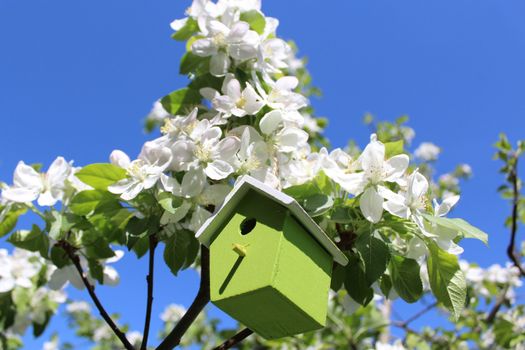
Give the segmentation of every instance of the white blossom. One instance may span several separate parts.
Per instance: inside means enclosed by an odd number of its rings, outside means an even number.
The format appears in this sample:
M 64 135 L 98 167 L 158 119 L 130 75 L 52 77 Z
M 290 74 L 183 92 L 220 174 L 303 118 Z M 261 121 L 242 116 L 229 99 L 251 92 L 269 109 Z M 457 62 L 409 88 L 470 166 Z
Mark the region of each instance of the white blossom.
M 126 337 L 131 344 L 136 348 L 139 348 L 141 345 L 143 337 L 142 333 L 137 331 L 130 331 L 126 333 Z
M 30 166 L 21 161 L 18 164 L 14 172 L 13 186 L 7 188 L 2 191 L 2 196 L 5 200 L 22 203 L 27 203 L 36 200 L 40 206 L 53 206 L 57 201 L 62 200 L 64 194 L 65 182 L 70 174 L 71 168 L 69 163 L 62 157 L 58 157 L 50 166 L 46 173 L 39 173 Z
M 160 316 L 161 320 L 167 323 L 175 323 L 179 321 L 186 312 L 186 308 L 184 306 L 177 304 L 171 304 L 169 305 L 168 305 Z
M 38 256 L 34 253 L 28 252 L 28 251 L 16 248 L 11 255 L 10 255 L 6 249 L 0 249 L 0 293 L 8 292 L 17 287 L 28 288 L 32 287 L 33 283 L 31 279 L 40 271 L 41 263 L 35 263 L 31 261 L 35 259 L 39 260 Z
M 204 119 L 200 121 L 192 131 L 188 140 L 179 140 L 175 142 L 171 148 L 173 155 L 172 169 L 176 171 L 186 171 L 193 167 L 202 167 L 209 178 L 215 180 L 222 180 L 235 171 L 232 165 L 234 157 L 239 145 L 239 139 L 235 137 L 229 136 L 221 139 L 222 132 L 220 128 L 211 124 L 209 120 Z
M 265 105 L 262 99 L 248 82 L 245 88 L 241 90 L 241 84 L 235 77 L 233 74 L 227 74 L 223 82 L 221 90 L 223 96 L 217 91 L 211 88 L 202 88 L 200 91 L 203 96 L 212 102 L 213 108 L 222 113 L 224 113 L 224 117 L 228 117 L 231 115 L 238 117 L 255 114 Z
M 416 216 L 422 211 L 425 212 L 426 200 L 426 196 L 429 186 L 428 180 L 416 170 L 409 176 L 407 181 L 408 185 L 406 191 L 398 193 L 385 192 L 387 200 L 383 205 L 385 210 L 396 216 L 406 219 Z
M 143 147 L 142 151 L 137 160 L 130 162 L 128 157 L 122 151 L 114 151 L 110 157 L 111 161 L 127 170 L 128 177 L 108 187 L 108 191 L 116 194 L 120 194 L 123 200 L 132 200 L 142 191 L 152 188 L 157 182 L 164 170 L 166 170 L 171 163 L 172 157 L 170 149 L 148 141 Z
M 83 301 L 74 301 L 69 303 L 68 303 L 66 307 L 66 311 L 70 313 L 89 313 L 91 312 L 91 308 L 89 304 L 87 302 Z
M 240 147 L 236 157 L 236 172 L 240 175 L 248 174 L 274 188 L 278 186 L 279 180 L 273 172 L 272 168 L 269 164 L 270 162 L 268 148 L 266 144 L 256 130 L 250 127 L 246 127 L 242 133 Z
M 155 121 L 161 121 L 171 117 L 173 116 L 168 112 L 165 109 L 159 99 L 158 101 L 155 101 L 150 112 L 149 113 L 147 117 L 147 119 Z
M 358 160 L 360 167 L 364 171 L 348 174 L 341 174 L 334 179 L 343 189 L 356 196 L 362 194 L 359 201 L 361 210 L 366 219 L 374 223 L 378 222 L 382 216 L 384 198 L 393 192 L 384 186 L 384 182 L 402 182 L 402 178 L 408 166 L 409 159 L 407 155 L 402 154 L 394 156 L 385 161 L 385 148 L 384 144 L 377 140 L 377 136 L 372 133 L 369 143 L 364 150 Z
M 59 344 L 58 337 L 53 337 L 53 339 L 44 343 L 42 349 L 43 350 L 59 350 Z
M 223 76 L 227 73 L 231 63 L 231 59 L 241 62 L 256 57 L 259 41 L 259 37 L 257 33 L 249 29 L 248 23 L 241 21 L 233 23 L 229 26 L 222 22 L 214 19 L 209 19 L 205 24 L 199 23 L 201 32 L 206 33 L 206 37 L 193 42 L 191 48 L 193 53 L 198 56 L 205 57 L 211 56 L 210 65 L 210 74 L 217 76 Z
M 414 152 L 414 155 L 418 158 L 424 161 L 436 161 L 441 151 L 439 147 L 432 143 L 428 142 L 422 142 Z
M 294 152 L 298 149 L 300 149 L 306 145 L 308 140 L 308 135 L 304 130 L 291 126 L 284 126 L 284 122 L 283 111 L 275 110 L 264 115 L 260 122 L 259 126 L 264 136 L 267 143 L 272 150 L 272 152 Z
M 387 343 L 384 343 L 380 341 L 376 342 L 375 346 L 375 350 L 405 350 L 405 348 L 400 340 L 396 340 L 395 342 L 391 344 Z

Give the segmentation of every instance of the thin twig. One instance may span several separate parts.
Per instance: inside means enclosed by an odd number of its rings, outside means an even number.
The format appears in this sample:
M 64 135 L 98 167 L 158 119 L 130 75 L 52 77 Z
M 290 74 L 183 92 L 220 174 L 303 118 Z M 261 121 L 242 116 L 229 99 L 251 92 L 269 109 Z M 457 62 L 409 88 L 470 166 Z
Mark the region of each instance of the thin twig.
M 518 225 L 518 209 L 520 193 L 519 194 L 518 177 L 518 158 L 516 155 L 514 158 L 515 161 L 511 170 L 509 174 L 510 179 L 512 182 L 513 191 L 512 208 L 511 235 L 510 241 L 507 250 L 507 254 L 517 268 L 519 269 L 521 276 L 525 276 L 525 270 L 521 264 L 520 260 L 518 256 L 515 251 L 515 242 Z
M 253 334 L 253 331 L 248 328 L 245 328 L 233 336 L 217 347 L 212 350 L 222 350 L 229 349 L 237 344 L 241 342 L 249 336 Z
M 493 322 L 494 321 L 497 314 L 506 300 L 506 295 L 509 288 L 509 286 L 507 286 L 498 298 L 494 306 L 489 313 L 486 319 L 486 323 L 489 324 Z
M 426 306 L 426 307 L 404 321 L 400 322 L 393 322 L 396 327 L 404 328 L 414 321 L 416 320 L 428 312 L 435 308 L 438 304 L 439 303 L 435 302 L 433 303 Z
M 420 334 L 419 332 L 404 324 L 404 322 L 392 322 L 391 325 L 402 329 L 406 331 L 405 332 L 413 334 L 418 336 L 430 342 L 439 344 L 446 345 L 448 344 L 448 340 L 438 335 L 437 334 L 433 336 L 428 334 Z
M 146 350 L 147 346 L 150 328 L 151 317 L 153 301 L 154 273 L 154 269 L 155 249 L 157 245 L 157 241 L 156 236 L 153 234 L 149 236 L 149 269 L 148 274 L 146 278 L 147 282 L 147 302 L 145 319 L 144 326 L 143 337 L 140 349 L 142 350 Z
M 101 303 L 97 295 L 96 295 L 94 286 L 90 283 L 86 276 L 84 272 L 81 264 L 80 259 L 75 252 L 76 248 L 72 246 L 66 241 L 61 241 L 57 243 L 57 246 L 61 247 L 66 253 L 78 272 L 80 276 L 82 281 L 86 288 L 91 298 L 99 312 L 101 316 L 105 321 L 114 333 L 119 339 L 127 350 L 134 350 L 133 346 L 128 340 L 125 335 L 114 322 Z
M 205 246 L 201 245 L 201 278 L 199 290 L 193 302 L 187 311 L 174 328 L 155 350 L 170 350 L 177 346 L 180 342 L 182 337 L 194 321 L 210 300 L 209 279 L 209 250 Z

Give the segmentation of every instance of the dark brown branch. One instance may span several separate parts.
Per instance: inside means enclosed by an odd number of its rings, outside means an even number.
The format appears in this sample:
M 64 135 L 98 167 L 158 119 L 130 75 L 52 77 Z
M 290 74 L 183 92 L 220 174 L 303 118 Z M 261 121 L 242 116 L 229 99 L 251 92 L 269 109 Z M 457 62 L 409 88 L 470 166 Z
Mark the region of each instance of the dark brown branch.
M 233 336 L 217 347 L 212 350 L 222 350 L 229 349 L 234 346 L 241 342 L 249 336 L 253 334 L 253 331 L 247 328 L 245 328 Z
M 155 234 L 149 236 L 149 269 L 148 274 L 146 278 L 147 282 L 147 299 L 146 312 L 144 326 L 143 337 L 140 349 L 142 350 L 146 350 L 147 346 L 150 328 L 151 317 L 153 301 L 154 269 L 155 249 L 157 245 L 157 240 Z
M 518 225 L 518 208 L 520 195 L 518 181 L 519 183 L 518 172 L 518 157 L 514 156 L 515 161 L 509 174 L 509 179 L 512 183 L 513 190 L 512 209 L 511 232 L 511 236 L 509 244 L 507 250 L 507 255 L 518 269 L 519 269 L 521 276 L 525 277 L 525 270 L 521 264 L 519 257 L 515 250 L 515 242 Z
M 201 245 L 201 279 L 198 292 L 193 302 L 187 311 L 174 328 L 155 350 L 170 350 L 176 347 L 180 342 L 182 337 L 194 321 L 210 300 L 209 279 L 209 250 L 205 246 Z
M 72 262 L 79 274 L 83 283 L 85 286 L 91 298 L 99 312 L 101 316 L 105 321 L 114 333 L 119 339 L 127 350 L 134 350 L 134 348 L 130 342 L 127 339 L 125 335 L 114 322 L 111 317 L 107 312 L 96 295 L 94 286 L 90 283 L 86 276 L 84 272 L 81 264 L 80 259 L 75 252 L 77 250 L 66 241 L 61 241 L 57 243 L 57 246 L 61 247 L 66 253 L 69 258 Z

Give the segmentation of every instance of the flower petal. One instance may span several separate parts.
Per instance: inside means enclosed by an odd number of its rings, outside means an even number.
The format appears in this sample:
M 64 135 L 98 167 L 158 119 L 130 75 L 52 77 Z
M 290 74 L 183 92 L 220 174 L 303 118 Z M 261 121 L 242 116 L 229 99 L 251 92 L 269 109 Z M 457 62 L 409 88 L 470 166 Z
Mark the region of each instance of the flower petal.
M 438 216 L 443 216 L 447 215 L 452 208 L 456 205 L 460 198 L 460 196 L 459 195 L 455 195 L 444 199 L 441 205 L 437 205 L 435 209 L 435 215 Z
M 131 161 L 128 155 L 124 152 L 120 150 L 114 150 L 110 155 L 110 160 L 111 164 L 118 166 L 125 169 L 129 167 Z
M 278 110 L 273 110 L 273 111 L 266 113 L 261 119 L 259 125 L 260 128 L 262 133 L 266 135 L 269 135 L 276 131 L 283 121 L 282 112 Z
M 401 154 L 392 157 L 386 161 L 387 167 L 387 175 L 384 181 L 388 181 L 392 182 L 400 178 L 404 175 L 408 167 L 409 163 L 409 158 L 406 154 Z
M 31 189 L 15 187 L 10 187 L 3 190 L 1 197 L 6 200 L 19 203 L 24 203 L 31 202 L 38 198 L 39 192 L 35 190 Z
M 23 161 L 20 161 L 15 169 L 14 174 L 14 178 L 13 182 L 15 187 L 20 187 L 28 189 L 32 189 L 38 192 L 42 190 L 43 186 L 42 179 L 39 173 L 30 166 L 26 165 Z
M 384 144 L 378 141 L 376 135 L 372 133 L 370 143 L 367 145 L 359 158 L 362 168 L 366 171 L 377 169 L 382 169 L 384 164 L 385 152 L 385 148 Z
M 373 223 L 379 222 L 382 216 L 383 210 L 383 198 L 377 192 L 375 188 L 369 186 L 364 192 L 360 198 L 360 207 L 363 214 L 367 220 Z
M 214 161 L 208 164 L 205 169 L 206 174 L 210 179 L 215 180 L 220 180 L 225 178 L 229 176 L 234 170 L 232 166 L 228 163 L 224 161 L 220 160 L 214 160 Z
M 71 168 L 70 164 L 62 157 L 57 157 L 50 166 L 48 170 L 46 175 L 51 187 L 57 187 L 64 188 L 64 182 L 70 174 Z
M 53 206 L 59 200 L 61 196 L 56 196 L 56 198 L 52 192 L 53 191 L 48 190 L 44 192 L 39 195 L 37 202 L 39 206 Z
M 191 169 L 183 176 L 181 189 L 183 196 L 187 197 L 194 197 L 200 194 L 203 190 L 206 184 L 206 175 L 201 167 Z
M 215 76 L 217 77 L 221 77 L 225 75 L 227 73 L 230 66 L 230 59 L 226 53 L 222 52 L 218 52 L 214 54 L 213 55 L 210 61 L 210 73 Z
M 217 48 L 213 42 L 212 39 L 208 38 L 204 38 L 202 39 L 197 40 L 192 44 L 191 48 L 193 53 L 194 54 L 198 56 L 205 57 L 217 54 Z

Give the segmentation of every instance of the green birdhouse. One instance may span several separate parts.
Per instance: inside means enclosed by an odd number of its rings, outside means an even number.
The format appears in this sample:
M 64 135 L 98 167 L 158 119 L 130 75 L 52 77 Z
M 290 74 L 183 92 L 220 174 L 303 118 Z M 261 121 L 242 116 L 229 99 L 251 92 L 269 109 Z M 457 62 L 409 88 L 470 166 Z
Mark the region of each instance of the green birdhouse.
M 210 300 L 219 308 L 255 332 L 268 339 L 280 338 L 318 329 L 325 325 L 333 261 L 345 266 L 349 260 L 293 198 L 268 186 L 250 176 L 244 176 L 235 186 L 218 211 L 208 219 L 197 233 L 199 240 L 210 249 Z

